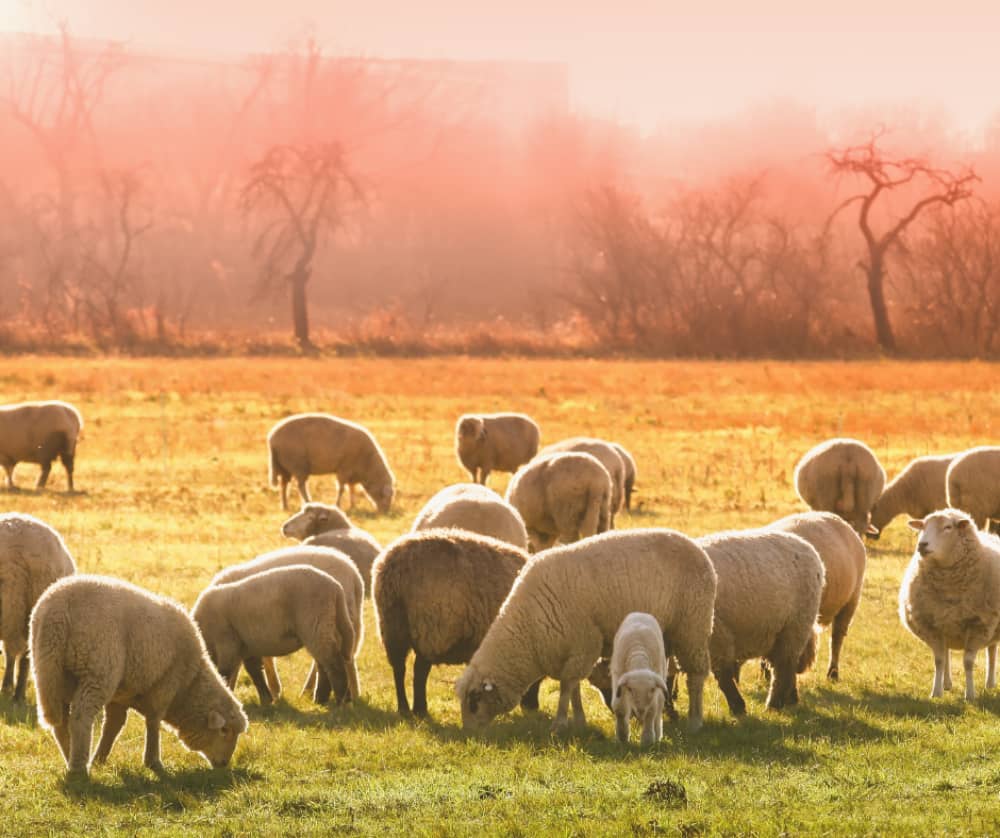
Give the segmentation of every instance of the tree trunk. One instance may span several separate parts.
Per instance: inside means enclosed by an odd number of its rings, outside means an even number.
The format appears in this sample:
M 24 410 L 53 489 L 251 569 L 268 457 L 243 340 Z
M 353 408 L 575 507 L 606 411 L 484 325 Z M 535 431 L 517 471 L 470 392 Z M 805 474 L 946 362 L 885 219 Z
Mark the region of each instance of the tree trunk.
M 311 273 L 309 269 L 296 269 L 290 276 L 293 329 L 295 338 L 301 350 L 310 350 L 314 348 L 310 339 L 306 290 Z
M 884 293 L 885 266 L 882 256 L 873 254 L 867 270 L 868 289 L 878 345 L 886 352 L 892 354 L 896 353 L 896 344 L 889 319 Z

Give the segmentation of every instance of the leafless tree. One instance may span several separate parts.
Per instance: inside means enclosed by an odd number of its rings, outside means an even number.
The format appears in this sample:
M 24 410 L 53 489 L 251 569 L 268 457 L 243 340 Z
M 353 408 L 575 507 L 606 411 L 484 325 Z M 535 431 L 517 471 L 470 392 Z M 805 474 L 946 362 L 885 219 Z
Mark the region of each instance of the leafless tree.
M 313 272 L 313 261 L 323 240 L 344 229 L 349 205 L 363 198 L 361 186 L 349 169 L 342 147 L 335 142 L 302 146 L 274 145 L 252 166 L 242 193 L 242 203 L 245 214 L 259 216 L 261 226 L 255 238 L 254 253 L 262 265 L 261 290 L 271 289 L 282 283 L 287 285 L 291 298 L 293 333 L 302 350 L 313 350 L 309 328 L 307 288 Z
M 953 206 L 973 195 L 973 184 L 980 179 L 971 167 L 963 166 L 952 170 L 934 167 L 923 157 L 895 157 L 880 147 L 881 132 L 876 132 L 866 143 L 829 150 L 826 155 L 832 172 L 837 176 L 849 175 L 865 184 L 863 191 L 848 197 L 834 211 L 831 218 L 852 204 L 859 204 L 858 224 L 867 250 L 867 259 L 859 263 L 865 274 L 878 344 L 887 352 L 896 352 L 896 339 L 891 324 L 885 295 L 886 259 L 891 249 L 900 243 L 901 237 L 922 212 L 936 205 Z M 873 216 L 877 203 L 895 192 L 907 195 L 908 209 L 891 216 L 882 232 L 876 232 Z

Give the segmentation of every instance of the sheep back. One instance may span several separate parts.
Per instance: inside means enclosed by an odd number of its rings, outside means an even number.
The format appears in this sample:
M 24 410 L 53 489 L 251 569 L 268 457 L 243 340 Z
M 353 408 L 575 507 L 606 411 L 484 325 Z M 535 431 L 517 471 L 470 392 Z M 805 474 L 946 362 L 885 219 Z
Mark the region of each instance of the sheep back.
M 309 537 L 303 542 L 303 546 L 330 547 L 344 553 L 355 565 L 364 580 L 365 591 L 370 595 L 373 563 L 384 547 L 368 532 L 355 526 L 347 530 L 331 530 Z
M 796 466 L 794 477 L 795 487 L 800 498 L 814 510 L 834 512 L 846 520 L 860 535 L 869 530 L 871 510 L 880 496 L 885 484 L 885 472 L 875 455 L 867 445 L 855 439 L 835 438 L 818 445 L 805 454 Z
M 83 422 L 80 413 L 73 405 L 62 401 L 36 401 L 9 405 L 0 407 L 0 462 L 9 463 L 11 467 L 18 462 L 41 463 L 43 457 L 52 458 L 53 445 L 60 440 L 59 450 L 73 455 Z
M 947 490 L 947 506 L 967 512 L 980 529 L 986 529 L 988 519 L 1000 519 L 1000 447 L 983 446 L 971 449 L 956 456 L 948 468 L 946 476 Z
M 498 539 L 521 549 L 527 549 L 528 539 L 524 523 L 516 509 L 504 500 L 494 491 L 478 484 L 459 484 L 443 489 L 430 499 L 417 516 L 412 529 L 413 532 L 439 528 L 457 528 Z
M 872 510 L 871 523 L 874 528 L 880 531 L 901 513 L 914 518 L 922 518 L 936 510 L 947 506 L 947 470 L 956 454 L 947 455 L 918 457 L 909 462 L 899 474 L 887 484 Z
M 614 518 L 623 505 L 625 493 L 625 479 L 626 469 L 623 457 L 613 445 L 602 440 L 584 437 L 574 437 L 548 445 L 539 452 L 539 456 L 568 452 L 585 453 L 595 457 L 606 469 L 611 480 L 612 491 L 610 501 L 610 526 L 614 526 Z
M 537 454 L 540 438 L 540 429 L 531 417 L 520 413 L 496 413 L 492 414 L 465 414 L 459 417 L 455 430 L 456 454 L 460 464 L 477 480 L 477 470 L 487 475 L 492 471 L 513 472 Z

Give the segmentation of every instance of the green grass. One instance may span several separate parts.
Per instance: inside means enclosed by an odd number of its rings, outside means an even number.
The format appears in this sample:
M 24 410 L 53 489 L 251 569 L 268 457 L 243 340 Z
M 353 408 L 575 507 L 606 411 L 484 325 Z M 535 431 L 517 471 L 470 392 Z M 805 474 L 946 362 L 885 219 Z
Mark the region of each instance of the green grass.
M 764 712 L 764 684 L 752 666 L 744 669 L 749 718 L 733 722 L 714 682 L 706 688 L 706 726 L 693 736 L 680 724 L 666 725 L 662 745 L 647 751 L 619 745 L 597 692 L 586 690 L 587 731 L 564 740 L 549 737 L 556 685 L 545 682 L 540 715 L 509 714 L 477 738 L 464 735 L 451 687 L 461 668 L 434 668 L 429 684 L 431 722 L 406 722 L 395 716 L 391 674 L 377 639 L 369 607 L 360 664 L 363 700 L 353 708 L 319 708 L 297 694 L 309 664 L 302 652 L 279 662 L 287 697 L 264 709 L 245 678 L 236 689 L 252 721 L 229 770 L 213 770 L 164 731 L 162 755 L 170 773 L 162 779 L 141 767 L 143 726 L 133 714 L 106 766 L 95 768 L 89 783 L 67 783 L 55 744 L 27 711 L 0 697 L 0 789 L 4 803 L 2 834 L 446 834 L 992 834 L 1000 831 L 1000 693 L 989 693 L 967 706 L 958 691 L 931 702 L 931 652 L 900 627 L 895 598 L 914 541 L 900 518 L 871 549 L 864 598 L 846 642 L 838 685 L 825 682 L 826 638 L 816 669 L 801 679 L 802 704 L 782 714 Z M 854 435 L 871 443 L 892 475 L 912 456 L 997 440 L 1000 405 L 993 366 L 978 364 L 723 364 L 557 361 L 297 361 L 291 360 L 149 361 L 38 359 L 0 359 L 4 400 L 63 396 L 79 406 L 87 422 L 78 457 L 77 485 L 87 493 L 67 498 L 59 465 L 47 493 L 0 494 L 0 508 L 35 513 L 61 530 L 82 571 L 118 575 L 190 605 L 217 569 L 286 543 L 277 531 L 283 517 L 275 491 L 267 487 L 264 437 L 272 423 L 291 411 L 321 409 L 363 422 L 379 436 L 399 480 L 398 504 L 388 517 L 361 507 L 355 519 L 384 542 L 406 531 L 417 510 L 436 489 L 465 477 L 451 451 L 454 420 L 464 410 L 523 409 L 537 418 L 547 442 L 578 432 L 613 437 L 633 450 L 639 465 L 639 509 L 622 526 L 670 526 L 695 535 L 722 528 L 759 525 L 799 508 L 790 480 L 795 461 L 807 448 L 830 435 Z M 314 498 L 331 501 L 332 480 L 312 479 Z M 20 485 L 32 485 L 36 469 L 26 465 L 17 470 Z

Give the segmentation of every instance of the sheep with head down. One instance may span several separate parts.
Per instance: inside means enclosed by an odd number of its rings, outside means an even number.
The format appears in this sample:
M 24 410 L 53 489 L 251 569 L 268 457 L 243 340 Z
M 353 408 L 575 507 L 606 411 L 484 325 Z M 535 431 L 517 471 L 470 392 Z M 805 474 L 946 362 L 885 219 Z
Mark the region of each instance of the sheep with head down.
M 885 471 L 870 448 L 858 439 L 834 438 L 814 447 L 803 456 L 795 468 L 794 481 L 797 494 L 813 510 L 833 512 L 846 520 L 859 535 L 874 534 L 875 530 L 871 525 L 871 512 L 882 492 L 885 482 Z
M 9 405 L 0 407 L 0 464 L 6 472 L 7 488 L 14 491 L 13 471 L 18 462 L 38 463 L 41 467 L 35 489 L 42 489 L 46 485 L 53 461 L 58 457 L 65 468 L 69 493 L 74 491 L 74 472 L 76 448 L 83 422 L 79 412 L 73 405 L 62 401 L 37 401 Z
M 980 446 L 957 455 L 949 466 L 946 476 L 948 506 L 966 511 L 980 530 L 987 530 L 1000 524 L 1000 446 Z
M 611 489 L 608 530 L 614 528 L 616 516 L 622 507 L 625 496 L 626 469 L 625 458 L 614 444 L 598 439 L 586 437 L 572 437 L 546 446 L 539 452 L 538 457 L 559 453 L 584 453 L 595 457 L 606 470 L 611 481 Z
M 499 539 L 521 549 L 527 549 L 528 537 L 524 522 L 516 509 L 491 489 L 480 484 L 463 483 L 446 487 L 434 495 L 417 515 L 412 528 L 413 532 L 430 529 L 456 528 Z
M 912 518 L 922 518 L 937 510 L 947 506 L 947 472 L 956 454 L 918 457 L 909 462 L 899 474 L 886 485 L 871 511 L 871 525 L 877 532 L 867 534 L 876 541 L 882 530 L 901 514 L 905 514 Z
M 612 698 L 611 708 L 616 717 L 616 733 L 620 742 L 629 742 L 629 721 L 633 716 L 642 724 L 641 745 L 646 746 L 660 741 L 662 737 L 662 717 L 665 707 L 673 711 L 666 682 L 667 664 L 662 630 L 655 618 L 648 614 L 633 612 L 626 616 L 615 635 L 610 662 Z

